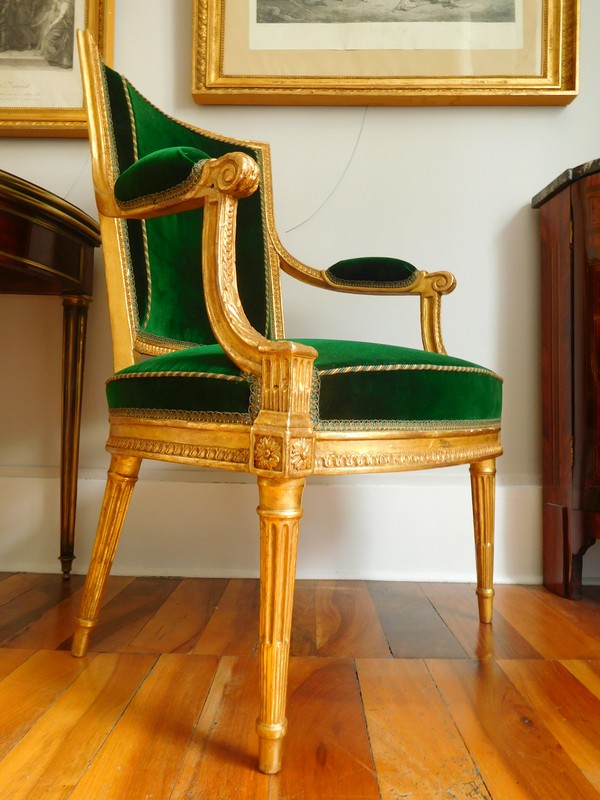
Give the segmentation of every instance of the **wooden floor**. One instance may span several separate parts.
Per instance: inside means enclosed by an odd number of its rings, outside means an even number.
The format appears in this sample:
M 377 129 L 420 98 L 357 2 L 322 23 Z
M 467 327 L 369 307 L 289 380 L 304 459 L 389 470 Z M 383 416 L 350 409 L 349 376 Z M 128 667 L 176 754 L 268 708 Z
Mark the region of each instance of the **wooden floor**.
M 255 771 L 257 695 L 257 582 L 252 580 L 111 578 L 90 655 L 79 661 L 68 654 L 69 638 L 83 580 L 76 576 L 64 584 L 58 576 L 0 573 L 0 800 L 192 800 L 196 798 L 280 800 L 370 800 L 491 798 L 495 800 L 600 798 L 600 588 L 587 589 L 582 603 L 563 600 L 537 587 L 497 586 L 494 626 L 479 626 L 473 589 L 465 585 L 307 581 L 297 583 L 288 704 L 289 726 L 282 773 L 271 778 Z

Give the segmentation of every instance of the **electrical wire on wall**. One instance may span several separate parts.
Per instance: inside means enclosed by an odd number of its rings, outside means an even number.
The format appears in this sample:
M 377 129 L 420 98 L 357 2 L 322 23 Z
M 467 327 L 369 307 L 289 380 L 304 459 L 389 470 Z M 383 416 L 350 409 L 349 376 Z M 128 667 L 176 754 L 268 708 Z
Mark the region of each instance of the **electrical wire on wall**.
M 343 169 L 338 179 L 331 190 L 319 205 L 307 218 L 286 230 L 286 234 L 296 230 L 306 224 L 318 214 L 334 195 L 343 181 L 350 167 L 358 148 L 362 135 L 365 124 L 368 108 L 365 106 L 353 148 Z

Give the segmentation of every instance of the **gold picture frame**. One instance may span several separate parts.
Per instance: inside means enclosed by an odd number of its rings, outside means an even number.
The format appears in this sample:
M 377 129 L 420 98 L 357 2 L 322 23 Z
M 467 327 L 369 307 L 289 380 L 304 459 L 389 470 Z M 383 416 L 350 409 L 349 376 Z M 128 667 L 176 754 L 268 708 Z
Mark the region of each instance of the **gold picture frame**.
M 0 24 L 0 137 L 87 137 L 87 127 L 75 36 L 75 28 L 87 28 L 96 40 L 105 60 L 112 64 L 114 37 L 114 0 L 64 0 L 58 3 L 58 13 L 54 12 L 51 2 L 47 7 L 40 3 L 35 13 L 17 1 L 14 5 L 6 4 Z M 48 37 L 53 22 L 58 22 L 53 26 L 54 35 Z
M 491 7 L 482 0 L 346 0 L 271 0 L 194 0 L 192 90 L 194 100 L 201 104 L 376 105 L 567 105 L 578 93 L 579 0 L 503 0 Z

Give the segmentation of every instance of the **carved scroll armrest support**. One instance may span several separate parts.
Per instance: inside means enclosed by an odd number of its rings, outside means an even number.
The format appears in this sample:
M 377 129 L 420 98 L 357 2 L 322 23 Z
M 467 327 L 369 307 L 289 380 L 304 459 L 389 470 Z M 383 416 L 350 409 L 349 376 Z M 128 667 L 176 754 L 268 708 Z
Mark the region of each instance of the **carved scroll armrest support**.
M 212 190 L 207 194 L 204 207 L 203 244 L 203 281 L 208 314 L 215 337 L 232 360 L 243 370 L 258 375 L 263 375 L 266 363 L 271 359 L 292 362 L 296 359 L 310 360 L 310 373 L 316 353 L 314 349 L 294 342 L 269 340 L 253 328 L 245 313 L 239 296 L 235 256 L 235 242 L 238 198 L 248 196 L 258 184 L 259 175 L 258 167 L 253 159 L 240 153 L 234 153 L 209 163 L 205 166 Z
M 438 272 L 432 273 L 422 272 L 418 284 L 411 288 L 410 293 L 420 295 L 420 310 L 422 343 L 425 350 L 445 354 L 446 350 L 444 345 L 441 324 L 441 301 L 442 295 L 451 293 L 456 285 L 456 278 L 449 272 Z

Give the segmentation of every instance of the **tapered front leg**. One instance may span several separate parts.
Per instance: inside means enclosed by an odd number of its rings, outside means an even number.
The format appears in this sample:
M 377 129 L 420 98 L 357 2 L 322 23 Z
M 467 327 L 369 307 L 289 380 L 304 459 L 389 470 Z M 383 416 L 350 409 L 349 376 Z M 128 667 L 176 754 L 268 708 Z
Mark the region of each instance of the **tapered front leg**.
M 91 632 L 96 625 L 99 606 L 114 558 L 124 521 L 141 463 L 141 458 L 113 455 L 108 475 L 102 507 L 88 573 L 86 578 L 80 610 L 71 650 L 74 656 L 81 657 L 86 654 Z
M 477 576 L 477 591 L 480 623 L 490 623 L 492 619 L 494 590 L 493 585 L 495 505 L 495 477 L 496 473 L 495 458 L 470 464 L 476 556 Z
M 282 746 L 287 724 L 285 711 L 293 600 L 299 521 L 302 514 L 302 493 L 306 479 L 281 480 L 258 477 L 261 550 L 260 636 L 259 643 L 260 671 L 260 711 L 257 723 L 259 738 L 259 769 L 266 773 L 277 773 L 281 767 Z

